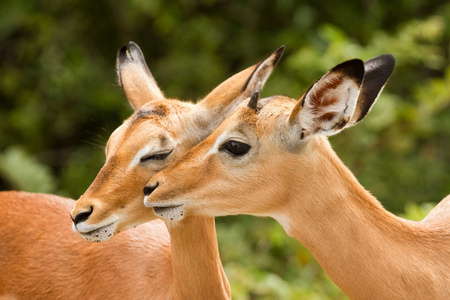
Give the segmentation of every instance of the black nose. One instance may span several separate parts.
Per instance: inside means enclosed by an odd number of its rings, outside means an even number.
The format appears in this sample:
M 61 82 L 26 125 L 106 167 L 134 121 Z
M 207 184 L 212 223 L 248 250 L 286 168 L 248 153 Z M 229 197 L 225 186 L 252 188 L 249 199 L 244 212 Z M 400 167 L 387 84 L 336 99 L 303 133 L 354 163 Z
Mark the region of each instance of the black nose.
M 149 196 L 159 185 L 158 181 L 155 185 L 151 186 L 145 186 L 143 190 L 145 196 Z
M 84 221 L 87 220 L 92 213 L 93 212 L 93 208 L 94 207 L 90 206 L 90 210 L 85 212 L 82 212 L 76 215 L 74 219 L 72 216 L 71 214 L 71 216 L 72 220 L 76 226 L 79 223 Z

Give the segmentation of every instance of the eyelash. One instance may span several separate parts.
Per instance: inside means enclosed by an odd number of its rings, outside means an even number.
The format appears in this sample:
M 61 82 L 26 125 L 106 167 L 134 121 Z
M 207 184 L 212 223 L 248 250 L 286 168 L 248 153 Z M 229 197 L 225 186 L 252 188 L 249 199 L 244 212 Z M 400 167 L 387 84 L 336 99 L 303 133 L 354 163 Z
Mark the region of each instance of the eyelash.
M 166 159 L 172 152 L 172 149 L 170 152 L 154 154 L 142 157 L 140 160 L 141 163 L 144 162 L 152 160 L 155 161 L 161 161 Z

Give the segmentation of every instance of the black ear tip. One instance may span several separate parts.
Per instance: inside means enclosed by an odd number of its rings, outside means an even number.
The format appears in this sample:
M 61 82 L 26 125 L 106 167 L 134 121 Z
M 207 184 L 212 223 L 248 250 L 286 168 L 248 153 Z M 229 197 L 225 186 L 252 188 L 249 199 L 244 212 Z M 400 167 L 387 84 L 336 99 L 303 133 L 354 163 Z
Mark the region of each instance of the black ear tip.
M 280 47 L 275 51 L 274 50 L 275 58 L 272 65 L 274 66 L 278 65 L 277 64 L 280 60 L 283 55 L 285 48 L 285 46 L 283 45 Z
M 127 45 L 123 45 L 119 50 L 117 54 L 117 61 L 119 66 L 123 64 L 127 61 L 128 57 L 127 52 Z
M 140 49 L 138 45 L 134 42 L 133 41 L 129 41 L 128 46 L 131 50 L 132 47 L 135 47 L 139 49 Z
M 129 51 L 133 53 L 134 52 L 142 52 L 140 48 L 135 42 L 131 41 L 128 43 L 128 47 Z
M 383 54 L 368 60 L 364 64 L 365 69 L 365 73 L 361 91 L 358 101 L 360 108 L 360 113 L 355 122 L 358 122 L 364 118 L 370 110 L 373 105 L 377 99 L 380 93 L 390 76 L 395 66 L 395 57 L 391 54 Z
M 145 62 L 144 56 L 139 46 L 135 43 L 131 41 L 130 41 L 128 45 L 129 52 L 132 60 L 143 62 Z
M 127 62 L 132 61 L 145 61 L 144 58 L 143 54 L 141 50 L 137 44 L 131 41 L 127 44 L 122 46 L 119 50 L 117 55 L 117 59 L 119 64 L 119 66 Z
M 396 60 L 394 55 L 390 54 L 383 54 L 368 60 L 364 63 L 365 65 L 366 72 L 370 71 L 373 69 L 382 67 L 385 73 L 390 75 L 392 72 L 395 66 L 395 62 Z
M 358 59 L 353 59 L 344 62 L 336 66 L 330 71 L 341 72 L 352 78 L 354 78 L 357 82 L 361 83 L 364 76 L 364 63 L 362 60 Z
M 383 63 L 391 65 L 394 64 L 395 66 L 395 56 L 391 54 L 384 54 L 377 56 L 367 61 L 367 62 L 372 61 L 385 62 Z
M 387 68 L 389 68 L 390 72 L 391 74 L 395 66 L 396 60 L 394 55 L 390 54 L 385 54 L 384 57 L 385 63 L 386 61 Z
M 391 54 L 382 54 L 384 55 L 380 55 L 380 58 L 386 62 L 387 63 L 391 65 L 395 65 L 395 60 L 396 62 L 395 56 Z

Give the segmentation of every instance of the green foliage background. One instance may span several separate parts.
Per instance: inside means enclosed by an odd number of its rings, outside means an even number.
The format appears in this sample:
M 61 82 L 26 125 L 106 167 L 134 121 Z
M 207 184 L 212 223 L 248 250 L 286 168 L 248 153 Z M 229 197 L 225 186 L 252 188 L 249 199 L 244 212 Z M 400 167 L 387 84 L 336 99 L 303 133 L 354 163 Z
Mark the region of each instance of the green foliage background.
M 336 151 L 365 187 L 378 197 L 386 208 L 396 213 L 419 219 L 437 202 L 450 192 L 450 68 L 449 63 L 450 3 L 439 0 L 328 1 L 324 0 L 261 0 L 227 1 L 223 0 L 183 1 L 142 0 L 120 1 L 55 1 L 4 0 L 0 5 L 0 189 L 16 189 L 41 192 L 49 192 L 76 198 L 87 188 L 104 162 L 103 148 L 110 133 L 132 112 L 116 81 L 115 56 L 120 46 L 131 40 L 137 42 L 143 50 L 152 73 L 167 96 L 183 99 L 199 99 L 216 85 L 234 73 L 254 63 L 283 44 L 287 47 L 285 55 L 266 86 L 262 96 L 277 94 L 299 97 L 306 88 L 330 68 L 344 60 L 354 58 L 368 59 L 381 53 L 393 53 L 397 59 L 396 68 L 382 95 L 369 116 L 358 126 L 330 139 Z M 223 261 L 232 286 L 234 299 L 338 299 L 345 298 L 326 276 L 309 252 L 297 242 L 287 237 L 282 228 L 272 220 L 243 216 L 219 219 L 217 223 Z

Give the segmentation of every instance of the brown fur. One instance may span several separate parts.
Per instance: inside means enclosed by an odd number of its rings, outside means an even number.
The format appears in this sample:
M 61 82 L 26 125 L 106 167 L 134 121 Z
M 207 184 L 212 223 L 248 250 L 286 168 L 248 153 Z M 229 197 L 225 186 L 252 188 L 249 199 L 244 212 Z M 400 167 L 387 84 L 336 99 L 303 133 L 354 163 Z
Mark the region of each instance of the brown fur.
M 163 222 L 156 220 L 126 232 L 105 243 L 95 244 L 82 239 L 72 231 L 69 213 L 75 204 L 73 200 L 52 195 L 10 191 L 12 192 L 0 192 L 0 210 L 2 214 L 0 221 L 0 298 L 6 296 L 17 299 L 175 299 L 171 256 L 171 247 L 167 230 Z
M 311 94 L 311 103 L 313 106 L 322 107 L 331 105 L 337 102 L 339 98 L 331 96 L 332 90 L 337 88 L 339 85 L 343 80 L 343 76 L 336 76 L 331 78 L 329 81 L 325 83 L 323 87 L 316 92 Z
M 319 121 L 330 121 L 338 114 L 330 112 L 328 113 L 326 113 L 316 119 Z

